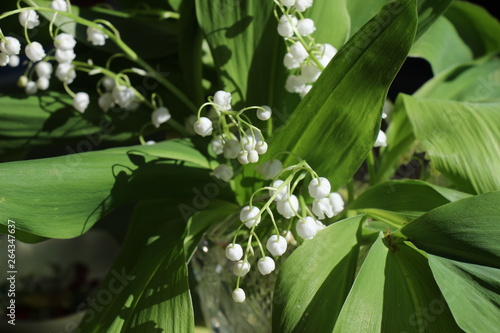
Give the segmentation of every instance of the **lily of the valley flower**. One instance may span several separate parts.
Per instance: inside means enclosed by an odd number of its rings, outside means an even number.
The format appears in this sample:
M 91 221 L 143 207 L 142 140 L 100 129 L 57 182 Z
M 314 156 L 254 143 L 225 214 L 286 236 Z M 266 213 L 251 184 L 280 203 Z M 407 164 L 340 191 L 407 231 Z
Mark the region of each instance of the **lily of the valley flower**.
M 282 169 L 282 165 L 281 161 L 275 159 L 273 160 L 267 161 L 263 163 L 263 164 L 256 167 L 256 170 L 263 175 L 263 178 L 267 180 L 272 179 L 273 179 L 280 173 Z
M 169 111 L 166 107 L 161 107 L 152 112 L 151 119 L 151 120 L 153 124 L 156 128 L 159 128 L 161 124 L 162 124 L 168 121 L 171 117 L 171 115 Z
M 231 110 L 231 102 L 232 98 L 230 93 L 222 90 L 219 90 L 214 94 L 213 99 L 213 103 L 219 106 L 223 111 L 227 111 Z
M 36 82 L 36 85 L 39 90 L 47 90 L 49 87 L 50 83 L 49 78 L 42 76 L 38 78 Z
M 50 8 L 63 12 L 67 12 L 68 8 L 67 3 L 65 0 L 53 0 L 50 5 Z
M 89 96 L 87 93 L 83 92 L 79 92 L 74 96 L 73 103 L 73 107 L 78 111 L 82 113 L 84 113 L 87 108 L 89 104 Z
M 275 264 L 274 260 L 270 257 L 269 256 L 265 256 L 264 258 L 259 259 L 257 266 L 258 266 L 258 269 L 262 275 L 267 275 L 271 273 L 271 272 L 275 270 Z
M 65 51 L 58 49 L 57 49 L 55 53 L 55 57 L 57 62 L 60 63 L 69 63 L 73 61 L 75 59 L 76 55 L 74 52 L 74 50 L 72 49 Z
M 33 81 L 28 81 L 25 87 L 25 93 L 29 95 L 31 95 L 36 94 L 38 89 L 37 88 L 36 83 Z
M 205 117 L 200 117 L 195 123 L 193 128 L 196 133 L 201 136 L 204 137 L 212 134 L 213 129 L 211 120 L 209 118 Z
M 106 40 L 110 37 L 104 33 L 100 30 L 89 26 L 86 31 L 87 33 L 87 40 L 96 46 L 101 46 L 105 45 Z M 97 25 L 101 28 L 104 28 L 103 25 L 99 24 Z
M 278 25 L 277 30 L 280 36 L 285 37 L 292 37 L 294 32 L 294 28 L 292 27 L 296 26 L 296 25 L 298 21 L 296 17 L 295 16 L 287 15 L 282 15 L 280 19 L 280 23 Z
M 238 303 L 240 303 L 244 302 L 246 298 L 244 290 L 240 288 L 237 288 L 233 291 L 232 296 L 233 300 Z
M 278 201 L 276 206 L 278 213 L 284 217 L 284 218 L 289 219 L 294 216 L 296 216 L 299 210 L 299 203 L 298 199 L 295 195 L 291 194 L 286 200 Z
M 10 56 L 4 53 L 0 53 L 0 67 L 7 66 L 5 65 L 9 64 L 10 60 Z
M 31 29 L 39 25 L 40 23 L 38 14 L 33 10 L 24 10 L 26 11 L 22 11 L 19 15 L 19 23 L 24 27 L 28 29 Z
M 240 143 L 236 140 L 232 139 L 231 140 L 227 140 L 223 148 L 223 154 L 226 159 L 234 159 L 238 157 L 240 152 L 241 152 L 241 147 Z
M 226 182 L 229 182 L 233 177 L 234 176 L 232 168 L 224 164 L 220 164 L 212 171 L 211 175 Z
M 313 239 L 317 232 L 317 227 L 315 219 L 309 216 L 299 220 L 296 225 L 296 229 L 297 233 L 301 238 L 306 239 Z
M 330 182 L 326 178 L 322 177 L 318 177 L 320 178 L 313 178 L 309 184 L 308 189 L 310 196 L 316 199 L 319 199 L 327 197 L 329 195 L 331 188 Z
M 105 112 L 109 111 L 115 104 L 114 98 L 110 92 L 106 92 L 99 97 L 98 102 L 99 107 Z
M 380 130 L 376 139 L 375 144 L 374 142 L 374 147 L 386 147 L 387 145 L 387 139 L 385 133 L 381 130 Z
M 10 56 L 11 55 L 17 55 L 20 53 L 21 45 L 18 39 L 17 39 L 13 37 L 5 37 L 4 41 L 0 42 L 0 51 Z
M 250 265 L 247 261 L 239 260 L 233 267 L 233 271 L 234 275 L 241 277 L 245 276 L 250 270 L 251 266 Z
M 62 63 L 57 66 L 55 75 L 61 82 L 65 82 L 67 84 L 71 84 L 74 80 L 76 77 L 76 73 L 74 69 L 74 66 L 70 63 Z
M 295 8 L 300 12 L 303 12 L 312 6 L 313 2 L 313 0 L 296 0 L 295 4 Z
M 61 33 L 54 38 L 54 47 L 59 50 L 66 51 L 73 50 L 76 44 L 76 41 L 73 36 L 67 33 Z
M 243 250 L 240 244 L 232 243 L 228 245 L 227 246 L 225 250 L 225 254 L 228 259 L 232 261 L 239 261 L 243 256 Z
M 250 206 L 244 206 L 240 213 L 240 218 L 241 222 L 245 224 L 248 228 L 253 228 L 251 227 L 256 226 L 260 223 L 261 219 L 261 216 L 259 215 L 260 211 L 259 208 L 258 208 L 254 206 L 250 208 Z
M 272 112 L 271 108 L 268 106 L 264 105 L 260 107 L 263 109 L 258 109 L 256 114 L 258 119 L 265 121 L 270 119 Z
M 307 36 L 313 33 L 316 29 L 315 25 L 313 20 L 308 18 L 303 18 L 305 19 L 300 19 L 297 24 L 297 31 L 303 36 Z
M 283 255 L 286 251 L 287 247 L 287 242 L 285 238 L 279 235 L 271 235 L 266 243 L 266 247 L 270 253 L 274 256 L 279 256 Z
M 31 42 L 33 43 L 29 44 L 25 47 L 25 51 L 26 55 L 32 62 L 36 62 L 42 60 L 46 55 L 42 45 L 40 43 L 36 42 Z
M 125 108 L 129 106 L 134 102 L 136 98 L 134 90 L 132 88 L 120 85 L 118 85 L 114 87 L 112 91 L 112 95 L 114 99 L 116 104 L 118 104 L 121 108 Z
M 36 64 L 35 68 L 36 74 L 37 72 L 38 77 L 43 77 L 50 78 L 52 74 L 53 70 L 53 67 L 51 63 L 45 61 L 41 61 Z

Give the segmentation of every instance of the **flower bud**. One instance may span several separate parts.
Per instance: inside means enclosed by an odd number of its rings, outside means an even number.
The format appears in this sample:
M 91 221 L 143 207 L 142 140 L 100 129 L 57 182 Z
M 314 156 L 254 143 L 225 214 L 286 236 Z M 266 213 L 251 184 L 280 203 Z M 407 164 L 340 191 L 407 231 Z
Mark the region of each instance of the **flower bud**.
M 257 118 L 264 121 L 265 121 L 271 118 L 272 112 L 271 108 L 268 106 L 264 105 L 260 107 L 263 109 L 257 109 Z
M 255 149 L 259 155 L 262 155 L 266 153 L 268 148 L 268 144 L 266 142 L 262 141 L 257 141 L 257 143 Z
M 257 163 L 259 159 L 259 155 L 257 151 L 255 150 L 251 150 L 249 151 L 248 152 L 248 162 L 251 163 Z
M 308 216 L 303 219 L 301 219 L 297 222 L 296 227 L 297 234 L 302 238 L 305 239 L 313 239 L 316 234 L 317 230 L 317 227 L 315 219 L 309 216 Z
M 281 236 L 277 235 L 272 235 L 268 240 L 266 246 L 266 247 L 270 253 L 274 256 L 279 256 L 283 255 L 286 251 L 287 247 L 287 242 L 285 238 Z
M 31 29 L 39 25 L 40 23 L 38 15 L 34 10 L 23 10 L 19 15 L 19 21 L 22 27 L 27 27 L 27 29 Z
M 67 84 L 71 84 L 74 80 L 76 77 L 76 73 L 74 69 L 74 66 L 70 63 L 62 63 L 57 66 L 55 76 L 62 82 L 66 82 Z
M 270 257 L 269 256 L 265 256 L 264 258 L 259 259 L 258 264 L 258 269 L 262 275 L 267 275 L 271 273 L 271 272 L 275 270 L 275 264 L 274 260 Z
M 12 67 L 16 67 L 20 64 L 20 60 L 19 56 L 15 55 L 11 55 L 10 57 L 9 55 L 9 66 Z
M 114 79 L 110 77 L 106 76 L 102 79 L 102 84 L 106 91 L 111 91 L 115 88 L 116 84 Z
M 232 98 L 230 93 L 222 90 L 218 90 L 214 95 L 213 100 L 214 104 L 218 105 L 222 110 L 227 111 L 231 110 L 231 102 Z
M 29 95 L 31 95 L 36 94 L 38 89 L 37 88 L 36 83 L 33 81 L 28 81 L 25 87 L 25 93 Z
M 283 37 L 292 37 L 293 35 L 293 28 L 297 23 L 297 19 L 295 16 L 289 15 L 282 15 L 280 19 L 280 23 L 278 25 L 277 30 L 279 35 Z
M 0 66 L 2 67 L 6 66 L 9 62 L 10 60 L 10 56 L 4 53 L 0 53 Z
M 243 250 L 241 246 L 241 245 L 234 243 L 230 243 L 232 244 L 228 244 L 225 250 L 225 254 L 228 259 L 232 261 L 239 261 L 243 256 Z
M 240 303 L 244 302 L 246 298 L 244 290 L 240 288 L 237 288 L 233 291 L 232 296 L 233 300 L 238 303 Z
M 293 93 L 298 93 L 305 88 L 305 84 L 302 79 L 301 77 L 294 75 L 290 75 L 287 79 L 285 84 L 285 88 L 288 92 Z
M 36 85 L 39 90 L 46 90 L 49 88 L 50 82 L 48 78 L 43 76 L 42 76 L 38 78 L 36 82 Z
M 0 43 L 0 51 L 8 55 L 17 55 L 20 53 L 21 45 L 18 39 L 17 39 L 13 37 L 5 37 L 5 40 Z
M 322 177 L 318 177 L 320 178 L 313 178 L 310 183 L 308 187 L 309 192 L 310 196 L 316 199 L 326 198 L 329 194 L 331 189 L 331 186 L 327 178 Z
M 87 33 L 87 41 L 91 42 L 93 46 L 94 45 L 97 46 L 101 46 L 105 45 L 106 40 L 110 37 L 104 33 L 100 30 L 89 26 L 86 31 Z M 104 28 L 103 25 L 99 24 L 97 25 L 101 28 Z
M 304 11 L 312 6 L 313 2 L 313 0 L 296 0 L 295 4 L 296 10 L 300 12 L 304 12 Z
M 294 57 L 291 53 L 286 53 L 283 60 L 283 63 L 286 68 L 292 70 L 290 69 L 295 69 L 300 67 L 301 61 L 300 61 Z
M 87 93 L 83 92 L 79 92 L 74 96 L 73 103 L 73 107 L 78 111 L 82 113 L 84 113 L 88 106 L 90 101 L 89 100 L 89 96 Z
M 282 189 L 280 191 L 276 196 L 274 200 L 274 201 L 279 202 L 284 200 L 287 198 L 288 194 L 289 184 Z M 275 195 L 274 194 L 281 185 L 284 183 L 282 180 L 277 180 L 273 182 L 271 186 L 272 188 L 277 189 L 275 190 L 269 190 L 269 195 L 271 196 Z
M 240 213 L 240 218 L 241 222 L 245 224 L 248 228 L 253 228 L 251 227 L 256 226 L 260 223 L 261 219 L 260 213 L 260 209 L 254 206 L 251 209 L 250 206 L 244 206 Z
M 76 55 L 73 49 L 65 51 L 57 49 L 55 53 L 55 57 L 57 62 L 60 63 L 69 63 L 73 61 L 75 59 Z
M 31 42 L 33 43 L 29 44 L 25 47 L 25 51 L 26 55 L 32 62 L 36 62 L 42 60 L 46 55 L 44 50 L 41 44 L 37 42 Z
M 38 77 L 43 77 L 50 78 L 53 71 L 53 67 L 51 63 L 44 61 L 40 61 L 42 62 L 37 63 L 35 67 L 35 71 L 36 71 Z
M 115 103 L 112 95 L 110 92 L 106 92 L 99 97 L 98 102 L 99 107 L 105 112 L 106 112 L 111 108 L 113 107 Z
M 237 158 L 239 154 L 241 151 L 241 146 L 239 142 L 239 141 L 231 139 L 231 140 L 226 141 L 223 148 L 223 153 L 225 158 L 228 159 L 232 159 Z
M 151 119 L 151 120 L 153 124 L 156 128 L 159 128 L 161 124 L 162 124 L 168 121 L 171 117 L 169 110 L 165 107 L 161 107 L 152 112 Z
M 213 129 L 211 120 L 205 117 L 200 117 L 195 123 L 193 128 L 196 133 L 201 136 L 204 137 L 212 134 Z
M 67 33 L 61 33 L 54 38 L 54 47 L 59 50 L 66 51 L 73 50 L 76 44 L 76 41 L 73 36 Z
M 248 155 L 248 151 L 246 150 L 242 150 L 238 155 L 238 157 L 237 158 L 240 164 L 245 165 L 249 163 Z
M 307 51 L 301 42 L 297 42 L 290 46 L 290 54 L 301 63 L 306 59 L 309 55 Z
M 313 33 L 316 29 L 315 25 L 313 20 L 308 18 L 304 18 L 304 19 L 299 20 L 297 24 L 297 31 L 303 36 L 307 36 Z
M 20 76 L 17 82 L 17 86 L 21 88 L 27 87 L 26 86 L 28 82 L 28 78 L 24 75 L 22 76 Z
M 233 177 L 233 172 L 232 168 L 224 164 L 219 164 L 211 173 L 211 175 L 226 182 L 229 182 Z
M 296 216 L 299 210 L 299 204 L 298 200 L 296 196 L 292 194 L 288 199 L 280 201 L 278 201 L 276 206 L 278 213 L 282 215 L 284 218 L 289 219 L 294 216 Z
M 67 3 L 65 0 L 53 0 L 50 5 L 50 8 L 55 10 L 63 12 L 67 12 L 68 8 Z
M 250 264 L 247 262 L 242 260 L 238 260 L 233 267 L 233 274 L 237 276 L 243 277 L 244 276 L 248 273 L 250 269 Z

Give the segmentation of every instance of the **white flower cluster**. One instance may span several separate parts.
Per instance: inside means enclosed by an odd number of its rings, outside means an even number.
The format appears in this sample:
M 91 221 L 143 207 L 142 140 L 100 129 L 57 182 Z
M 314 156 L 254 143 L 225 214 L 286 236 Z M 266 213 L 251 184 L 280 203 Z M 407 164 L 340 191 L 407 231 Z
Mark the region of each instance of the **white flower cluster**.
M 232 98 L 230 93 L 222 90 L 216 92 L 210 100 L 199 108 L 197 120 L 193 124 L 194 132 L 202 137 L 213 136 L 210 146 L 215 155 L 223 155 L 227 160 L 237 159 L 240 164 L 258 163 L 259 157 L 267 152 L 268 146 L 260 129 L 252 124 L 245 112 L 252 110 L 256 110 L 256 115 L 258 119 L 265 121 L 271 118 L 272 112 L 268 106 L 259 106 L 247 107 L 239 111 L 233 110 L 231 104 Z M 232 176 L 232 170 L 227 166 L 220 165 L 211 173 L 216 177 L 228 181 Z M 208 106 L 212 108 L 212 116 L 204 117 L 200 116 L 202 109 Z M 212 123 L 216 121 L 216 126 Z
M 276 4 L 281 10 L 283 14 L 279 19 L 277 30 L 279 35 L 284 37 L 287 47 L 287 52 L 283 60 L 284 66 L 288 69 L 292 71 L 285 84 L 285 89 L 292 93 L 297 93 L 303 98 L 310 90 L 313 84 L 319 77 L 322 71 L 336 54 L 337 50 L 331 44 L 319 44 L 315 42 L 311 35 L 316 29 L 313 19 L 303 17 L 303 12 L 312 6 L 314 0 L 274 0 Z
M 270 160 L 264 170 L 269 173 L 265 177 L 275 174 L 270 186 L 257 190 L 252 197 L 250 204 L 242 208 L 239 218 L 243 225 L 248 228 L 250 232 L 247 249 L 244 251 L 241 245 L 236 242 L 236 236 L 232 243 L 226 247 L 226 256 L 229 260 L 234 261 L 233 272 L 238 278 L 236 288 L 233 292 L 233 300 L 242 303 L 245 299 L 245 293 L 239 286 L 240 278 L 246 275 L 251 269 L 249 257 L 254 251 L 250 244 L 253 239 L 257 242 L 262 253 L 261 257 L 257 262 L 258 269 L 262 275 L 270 274 L 277 267 L 272 257 L 282 256 L 286 252 L 288 244 L 295 241 L 290 229 L 295 224 L 295 234 L 304 240 L 314 238 L 319 231 L 326 227 L 320 220 L 332 217 L 340 213 L 344 208 L 344 201 L 338 193 L 332 192 L 330 182 L 326 178 L 318 176 L 304 160 L 295 165 L 281 170 L 281 162 L 274 160 Z M 268 215 L 272 222 L 275 230 L 267 239 L 266 248 L 270 256 L 266 255 L 255 230 Z M 308 185 L 308 193 L 312 200 L 312 211 L 306 204 L 306 199 L 299 194 L 293 194 L 300 181 L 306 177 L 308 172 L 313 178 Z M 252 203 L 253 197 L 262 190 L 266 190 L 269 196 L 261 208 Z M 273 213 L 272 204 L 280 217 L 280 221 L 288 227 L 281 231 Z M 241 236 L 240 227 L 236 234 Z

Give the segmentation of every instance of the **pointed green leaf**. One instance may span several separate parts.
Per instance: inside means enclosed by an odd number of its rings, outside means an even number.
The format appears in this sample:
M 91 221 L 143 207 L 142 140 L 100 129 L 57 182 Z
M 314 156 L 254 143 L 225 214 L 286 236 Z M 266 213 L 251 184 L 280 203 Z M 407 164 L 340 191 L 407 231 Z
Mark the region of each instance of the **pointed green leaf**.
M 500 103 L 480 104 L 454 102 L 450 101 L 419 99 L 403 95 L 404 106 L 417 138 L 426 149 L 435 167 L 457 185 L 461 190 L 471 193 L 483 193 L 500 189 L 500 179 L 497 172 L 500 168 Z M 442 124 L 449 124 L 443 127 Z
M 89 308 L 82 320 L 80 329 L 85 332 L 153 332 L 157 331 L 172 332 L 192 332 L 194 328 L 194 318 L 188 282 L 188 275 L 182 237 L 186 225 L 177 209 L 179 202 L 178 198 L 165 201 L 151 201 L 141 202 L 136 208 L 130 228 L 122 250 L 96 297 L 94 301 L 95 307 Z M 111 300 L 99 296 L 105 294 L 111 295 Z M 96 312 L 97 307 L 103 309 Z
M 451 310 L 456 321 L 461 328 L 468 332 L 495 332 L 498 328 L 500 313 L 500 269 L 464 263 L 443 258 L 437 256 L 429 255 L 429 263 L 434 276 Z
M 458 328 L 434 279 L 426 259 L 421 253 L 404 244 L 399 244 L 397 248 L 390 249 L 380 237 L 372 247 L 359 273 L 345 302 L 333 332 L 455 332 Z
M 329 64 L 312 89 L 301 102 L 286 124 L 276 132 L 271 141 L 269 156 L 279 151 L 290 151 L 305 159 L 320 173 L 329 176 L 333 188 L 340 187 L 353 175 L 371 148 L 379 129 L 381 112 L 389 86 L 402 64 L 413 41 L 417 22 L 416 11 L 414 1 L 396 1 L 397 5 L 401 6 L 397 14 L 393 14 L 393 5 L 387 6 L 358 32 L 339 52 Z M 289 157 L 289 162 L 293 162 L 293 157 Z
M 499 213 L 498 206 L 500 199 L 500 192 L 491 192 L 450 203 L 435 209 L 423 215 L 402 228 L 401 232 L 407 237 L 420 249 L 430 254 L 438 255 L 447 258 L 471 263 L 500 268 L 500 234 L 498 226 Z
M 282 332 L 327 332 L 332 330 L 333 326 L 354 278 L 358 253 L 358 239 L 363 216 L 357 216 L 336 223 L 319 232 L 313 240 L 307 241 L 293 252 L 280 269 L 274 292 L 273 325 L 273 331 Z

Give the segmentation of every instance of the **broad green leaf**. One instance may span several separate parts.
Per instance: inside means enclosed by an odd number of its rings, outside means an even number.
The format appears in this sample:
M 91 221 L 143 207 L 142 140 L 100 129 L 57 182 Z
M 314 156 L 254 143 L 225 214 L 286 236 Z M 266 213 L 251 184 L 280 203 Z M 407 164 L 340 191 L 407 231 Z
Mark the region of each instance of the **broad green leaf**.
M 457 185 L 461 190 L 471 193 L 483 193 L 500 189 L 500 179 L 497 172 L 500 168 L 500 103 L 468 103 L 438 100 L 418 99 L 409 96 L 403 95 L 404 105 L 416 137 L 426 150 L 435 167 Z
M 500 201 L 500 192 L 492 192 L 453 202 L 437 208 L 423 215 L 402 228 L 401 232 L 414 244 L 420 249 L 428 253 L 455 260 L 488 266 L 500 268 L 500 234 L 498 224 L 499 214 L 498 205 Z
M 174 140 L 150 146 L 128 147 L 43 159 L 0 164 L 0 175 L 2 192 L 0 196 L 0 219 L 2 224 L 7 223 L 7 219 L 13 219 L 19 229 L 40 236 L 56 238 L 69 238 L 77 236 L 88 230 L 94 223 L 111 210 L 125 203 L 143 199 L 178 197 L 183 198 L 188 212 L 205 208 L 212 198 L 228 199 L 229 184 L 209 177 L 208 162 L 188 141 Z
M 273 316 L 273 331 L 280 332 L 327 332 L 331 331 L 354 278 L 359 249 L 358 242 L 360 226 L 364 216 L 357 216 L 336 223 L 319 232 L 313 240 L 307 241 L 295 250 L 282 266 L 275 286 Z
M 380 237 L 372 247 L 362 266 L 360 271 L 345 302 L 333 332 L 453 332 L 459 330 L 453 318 L 433 277 L 426 259 L 421 253 L 404 244 L 400 244 L 394 248 L 388 247 Z
M 432 255 L 428 255 L 430 266 L 437 283 L 445 298 L 451 310 L 456 321 L 461 328 L 468 332 L 495 332 L 498 328 L 500 313 L 500 270 L 494 268 L 465 263 L 451 260 Z
M 44 146 L 59 143 L 76 143 L 80 140 L 89 142 L 91 149 L 95 149 L 106 142 L 113 141 L 125 141 L 136 137 L 137 125 L 150 121 L 148 113 L 140 111 L 132 113 L 125 110 L 114 110 L 110 111 L 107 118 L 103 117 L 102 111 L 98 108 L 96 103 L 92 103 L 84 115 L 74 110 L 71 97 L 57 92 L 50 92 L 43 95 L 19 98 L 8 96 L 0 96 L 2 107 L 0 111 L 0 155 L 40 146 Z M 68 144 L 67 153 L 71 153 L 72 147 Z
M 312 35 L 316 43 L 329 43 L 338 49 L 345 44 L 349 37 L 350 33 L 350 19 L 346 2 L 342 0 L 338 1 L 315 1 L 312 6 L 304 14 L 304 16 L 313 20 L 316 28 L 316 30 Z
M 152 332 L 156 331 L 173 332 L 192 332 L 194 328 L 194 319 L 188 281 L 188 274 L 182 236 L 185 230 L 186 224 L 181 217 L 177 208 L 180 199 L 168 199 L 170 200 L 143 201 L 136 208 L 130 228 L 122 250 L 96 297 L 95 302 L 102 310 L 96 312 L 95 307 L 90 307 L 83 318 L 80 328 L 83 332 Z
M 454 1 L 452 6 L 447 10 L 444 16 L 453 23 L 460 36 L 472 50 L 474 57 L 479 57 L 486 54 L 500 51 L 500 22 L 493 15 L 489 13 L 483 8 L 473 3 L 465 1 Z
M 406 180 L 402 181 L 390 181 L 371 187 L 361 194 L 347 209 L 375 208 L 398 212 L 413 211 L 425 212 L 454 201 L 469 197 L 471 196 L 465 193 L 442 187 L 421 181 L 415 180 Z
M 445 17 L 440 17 L 422 36 L 413 46 L 410 52 L 410 56 L 424 58 L 430 63 L 434 74 L 437 74 L 448 68 L 473 60 L 473 53 L 460 37 L 455 28 Z
M 417 23 L 416 10 L 413 1 L 397 1 L 402 8 L 395 16 L 391 12 L 391 6 L 386 7 L 357 33 L 338 53 L 324 71 L 312 89 L 301 102 L 287 123 L 276 132 L 271 141 L 269 156 L 279 151 L 290 151 L 305 159 L 318 173 L 328 175 L 333 188 L 338 188 L 351 178 L 372 147 L 380 126 L 381 112 L 389 86 L 402 64 L 413 41 Z M 285 166 L 294 161 L 292 156 L 285 163 Z M 380 20 L 384 20 L 384 25 L 380 27 Z

